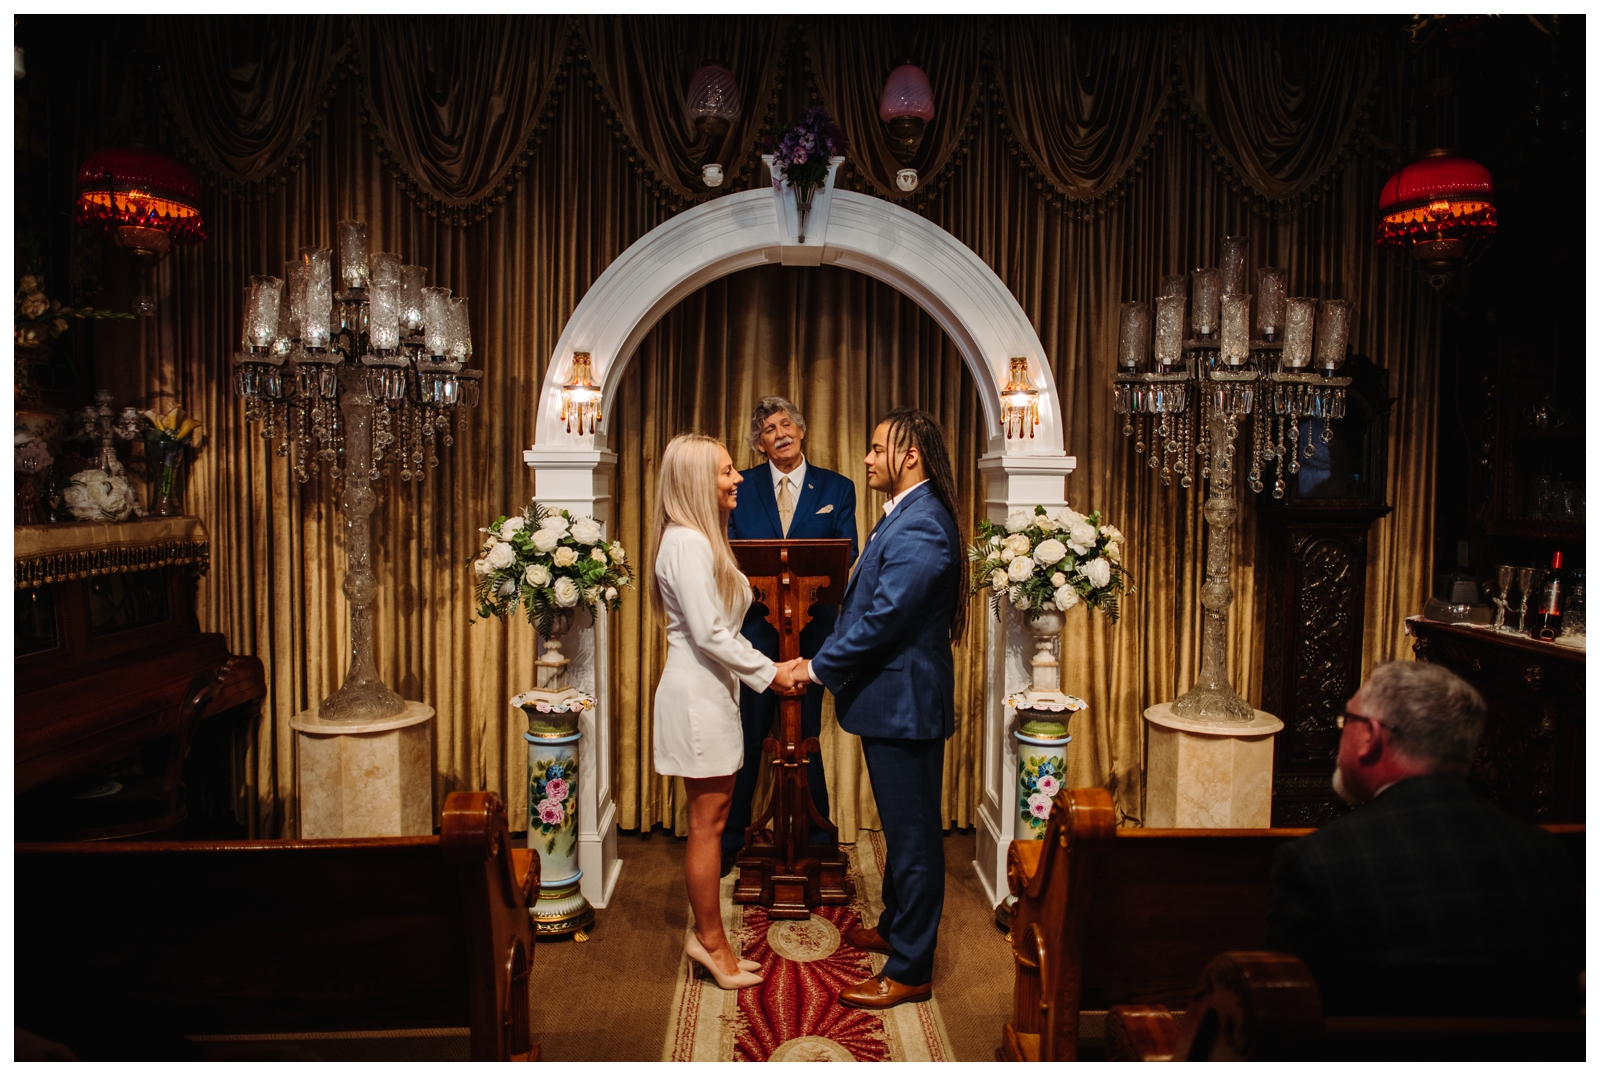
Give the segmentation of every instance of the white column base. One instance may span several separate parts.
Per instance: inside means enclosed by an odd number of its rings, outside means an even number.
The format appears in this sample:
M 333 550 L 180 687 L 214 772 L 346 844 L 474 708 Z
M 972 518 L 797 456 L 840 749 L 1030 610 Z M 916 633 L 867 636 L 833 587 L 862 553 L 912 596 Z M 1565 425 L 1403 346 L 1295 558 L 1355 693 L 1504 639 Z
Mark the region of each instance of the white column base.
M 580 884 L 582 894 L 594 908 L 602 909 L 607 906 L 614 891 L 624 862 L 618 858 L 615 802 L 608 799 L 601 805 L 601 816 L 597 821 L 595 834 L 580 832 L 578 850 L 579 866 L 583 873 Z
M 289 725 L 295 730 L 299 833 L 301 839 L 407 836 L 425 836 L 433 833 L 432 708 L 418 702 L 406 702 L 406 711 L 393 718 L 356 725 L 322 723 L 315 706 L 292 717 Z
M 1145 825 L 1149 828 L 1266 828 L 1270 826 L 1274 736 L 1284 724 L 1272 715 L 1256 709 L 1252 722 L 1235 726 L 1220 726 L 1189 721 L 1173 715 L 1171 702 L 1148 708 Z

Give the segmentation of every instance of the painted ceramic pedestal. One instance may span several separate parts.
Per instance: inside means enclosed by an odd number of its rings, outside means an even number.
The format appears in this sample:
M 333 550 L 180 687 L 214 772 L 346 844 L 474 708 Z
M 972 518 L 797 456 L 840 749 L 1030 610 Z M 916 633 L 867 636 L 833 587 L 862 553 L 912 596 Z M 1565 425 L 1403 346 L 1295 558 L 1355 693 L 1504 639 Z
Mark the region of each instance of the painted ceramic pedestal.
M 540 857 L 540 888 L 538 900 L 530 912 L 536 934 L 553 936 L 573 934 L 577 941 L 587 940 L 586 929 L 594 923 L 594 911 L 580 891 L 582 872 L 578 865 L 578 832 L 577 817 L 580 731 L 576 728 L 578 707 L 570 712 L 571 729 L 538 728 L 523 735 L 528 745 L 528 847 Z
M 1054 798 L 1064 785 L 1066 778 L 1066 754 L 1071 735 L 1034 735 L 1020 729 L 1013 734 L 1017 742 L 1017 793 L 1018 813 L 1016 840 L 1043 840 Z

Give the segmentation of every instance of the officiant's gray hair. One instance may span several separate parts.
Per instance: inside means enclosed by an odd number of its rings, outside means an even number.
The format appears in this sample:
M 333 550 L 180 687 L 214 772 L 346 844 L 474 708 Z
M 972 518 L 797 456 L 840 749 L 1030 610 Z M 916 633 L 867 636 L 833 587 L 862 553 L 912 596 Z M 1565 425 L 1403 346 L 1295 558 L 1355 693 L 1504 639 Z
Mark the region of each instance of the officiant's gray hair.
M 760 399 L 753 410 L 747 444 L 753 452 L 761 453 L 759 442 L 762 430 L 767 420 L 777 413 L 786 412 L 802 434 L 808 431 L 804 416 L 790 400 L 780 396 L 767 396 Z

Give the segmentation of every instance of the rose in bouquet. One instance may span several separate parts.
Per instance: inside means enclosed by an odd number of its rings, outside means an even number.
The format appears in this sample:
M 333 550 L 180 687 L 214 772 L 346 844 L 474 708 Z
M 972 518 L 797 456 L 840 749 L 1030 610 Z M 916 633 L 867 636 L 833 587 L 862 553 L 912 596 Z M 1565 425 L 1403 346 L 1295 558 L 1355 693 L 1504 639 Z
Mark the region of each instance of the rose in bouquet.
M 1032 514 L 1021 510 L 1012 513 L 1002 527 L 986 519 L 979 521 L 976 541 L 968 551 L 974 566 L 972 593 L 992 588 L 991 604 L 998 618 L 1002 599 L 1035 619 L 1044 612 L 1065 611 L 1081 603 L 1104 611 L 1114 623 L 1119 619 L 1119 592 L 1136 590 L 1122 560 L 1123 534 L 1115 527 L 1102 521 L 1098 510 L 1085 516 L 1067 507 L 1048 510 L 1038 505 Z
M 807 110 L 797 123 L 780 128 L 774 137 L 772 173 L 773 184 L 776 188 L 786 181 L 793 188 L 818 188 L 826 181 L 829 157 L 843 153 L 849 146 L 843 131 L 821 106 Z
M 122 521 L 133 515 L 144 515 L 136 496 L 123 475 L 113 475 L 101 470 L 95 469 L 80 472 L 72 476 L 62 495 L 75 519 L 87 521 Z
M 601 525 L 589 517 L 575 517 L 565 510 L 547 509 L 534 502 L 520 516 L 497 518 L 491 527 L 482 530 L 487 536 L 473 562 L 479 618 L 503 617 L 521 608 L 542 637 L 551 639 L 557 614 L 582 606 L 594 614 L 603 607 L 615 611 L 620 605 L 620 590 L 633 587 L 631 567 L 627 564 L 625 550 L 619 542 L 605 543 Z

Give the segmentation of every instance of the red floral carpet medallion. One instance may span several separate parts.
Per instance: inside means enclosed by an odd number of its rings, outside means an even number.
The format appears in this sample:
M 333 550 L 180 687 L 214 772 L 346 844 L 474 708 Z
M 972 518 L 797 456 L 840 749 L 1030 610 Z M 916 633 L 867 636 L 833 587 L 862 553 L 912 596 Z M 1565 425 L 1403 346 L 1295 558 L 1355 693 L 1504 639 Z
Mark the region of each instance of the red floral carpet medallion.
M 772 920 L 764 908 L 732 904 L 733 875 L 723 881 L 723 915 L 744 957 L 760 962 L 764 984 L 734 993 L 720 990 L 705 972 L 685 957 L 680 966 L 673 1015 L 663 1053 L 664 1061 L 946 1061 L 955 1059 L 935 1002 L 902 1005 L 879 1014 L 840 1006 L 837 991 L 878 971 L 886 958 L 855 949 L 842 940 L 843 930 L 863 917 L 874 923 L 879 911 L 884 858 L 882 834 L 863 830 L 861 842 L 850 849 L 851 875 L 856 884 L 856 904 L 821 908 L 807 920 Z

